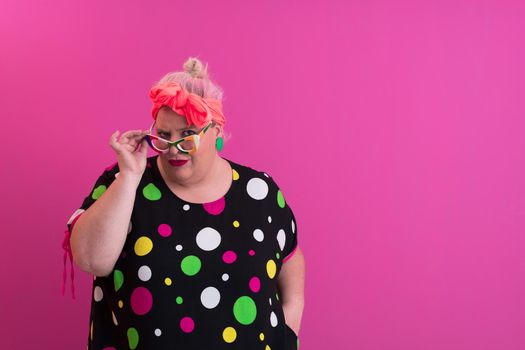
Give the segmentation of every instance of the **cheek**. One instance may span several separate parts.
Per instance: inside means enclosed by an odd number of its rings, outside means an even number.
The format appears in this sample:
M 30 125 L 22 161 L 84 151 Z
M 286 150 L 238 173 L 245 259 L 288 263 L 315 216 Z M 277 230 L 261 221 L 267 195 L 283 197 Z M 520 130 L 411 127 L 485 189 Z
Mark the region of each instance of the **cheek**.
M 208 154 L 213 152 L 213 148 L 215 147 L 214 141 L 210 138 L 207 138 L 202 140 L 199 147 L 199 151 L 203 151 L 201 152 L 204 153 Z M 197 154 L 199 153 L 198 151 Z

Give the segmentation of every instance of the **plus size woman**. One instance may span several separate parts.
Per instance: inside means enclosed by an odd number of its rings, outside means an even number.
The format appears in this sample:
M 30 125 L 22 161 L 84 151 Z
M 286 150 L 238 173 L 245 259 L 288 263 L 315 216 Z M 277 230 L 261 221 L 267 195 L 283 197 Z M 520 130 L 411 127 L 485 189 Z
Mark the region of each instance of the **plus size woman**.
M 94 275 L 87 348 L 95 350 L 124 349 L 254 349 L 272 350 L 297 349 L 299 342 L 298 336 L 304 304 L 304 257 L 298 246 L 296 219 L 283 193 L 270 174 L 235 162 L 219 155 L 224 143 L 225 116 L 222 111 L 222 90 L 208 78 L 206 70 L 198 59 L 190 57 L 184 66 L 184 71 L 167 74 L 150 89 L 149 96 L 152 102 L 152 123 L 149 130 L 131 130 L 120 135 L 118 131 L 111 136 L 110 143 L 118 162 L 104 170 L 83 202 L 69 220 L 63 246 L 70 259 L 82 270 Z M 148 147 L 156 153 L 148 158 Z

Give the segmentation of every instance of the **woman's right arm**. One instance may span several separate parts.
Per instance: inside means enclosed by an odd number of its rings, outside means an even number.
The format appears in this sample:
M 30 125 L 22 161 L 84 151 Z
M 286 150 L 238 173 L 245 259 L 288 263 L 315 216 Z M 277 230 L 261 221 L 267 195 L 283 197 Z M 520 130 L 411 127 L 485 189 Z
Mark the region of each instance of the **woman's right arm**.
M 80 216 L 73 227 L 70 240 L 72 253 L 75 264 L 82 270 L 97 276 L 106 276 L 110 274 L 121 252 L 125 242 L 135 198 L 136 190 L 138 183 L 136 179 L 123 176 L 119 175 L 97 201 Z
M 126 240 L 137 189 L 146 166 L 147 156 L 147 143 L 142 138 L 146 132 L 138 130 L 125 133 L 117 141 L 118 131 L 111 136 L 110 144 L 117 154 L 120 173 L 107 189 L 76 221 L 71 232 L 71 250 L 74 262 L 82 270 L 97 276 L 107 276 L 112 272 L 115 264 L 120 255 Z

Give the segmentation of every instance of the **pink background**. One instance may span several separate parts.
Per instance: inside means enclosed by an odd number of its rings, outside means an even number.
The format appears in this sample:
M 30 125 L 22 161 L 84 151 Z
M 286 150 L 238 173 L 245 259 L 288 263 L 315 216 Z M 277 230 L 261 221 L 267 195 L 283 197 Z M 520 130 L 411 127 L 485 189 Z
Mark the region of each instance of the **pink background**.
M 301 349 L 419 350 L 450 349 L 525 349 L 525 117 L 525 3 L 518 1 L 184 1 L 55 1 L 3 0 L 0 5 L 0 92 L 3 127 L 1 187 L 1 248 L 0 329 L 2 349 L 84 349 L 87 342 L 91 276 L 76 269 L 77 301 L 60 295 L 62 267 L 61 243 L 67 219 L 81 203 L 103 168 L 116 160 L 107 142 L 112 131 L 148 127 L 151 119 L 147 91 L 151 84 L 169 71 L 180 70 L 186 58 L 194 55 L 209 63 L 210 74 L 225 89 L 224 109 L 233 138 L 225 145 L 224 156 L 271 174 L 282 188 L 298 220 L 299 241 L 307 260 L 306 303 L 300 337 Z

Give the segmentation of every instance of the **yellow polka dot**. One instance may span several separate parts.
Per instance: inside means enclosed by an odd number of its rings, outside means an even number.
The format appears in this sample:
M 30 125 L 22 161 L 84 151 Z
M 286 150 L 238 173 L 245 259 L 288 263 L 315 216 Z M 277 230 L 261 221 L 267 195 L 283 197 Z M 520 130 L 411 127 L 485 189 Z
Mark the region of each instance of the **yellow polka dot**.
M 223 338 L 225 342 L 230 343 L 234 342 L 237 336 L 236 330 L 232 327 L 226 327 L 223 332 Z
M 119 308 L 123 308 L 123 301 L 121 300 L 119 300 L 118 303 Z
M 134 248 L 136 255 L 140 256 L 144 256 L 151 252 L 151 251 L 153 247 L 153 243 L 150 238 L 146 237 L 147 236 L 143 236 L 136 240 L 136 242 Z
M 237 171 L 236 170 L 232 168 L 233 176 L 233 180 L 237 180 L 239 179 L 239 175 Z
M 266 345 L 265 350 L 271 350 L 270 346 L 268 345 Z
M 240 224 L 236 219 L 233 223 L 233 226 L 237 228 L 241 225 Z
M 264 333 L 261 332 L 259 336 L 260 340 L 263 341 L 265 336 L 264 337 Z
M 92 341 L 93 339 L 93 322 L 91 322 L 90 331 L 90 335 Z
M 276 271 L 276 263 L 272 260 L 271 259 L 267 261 L 266 267 L 267 273 L 270 279 L 272 279 L 275 277 Z
M 172 282 L 171 278 L 167 277 L 164 281 L 167 286 L 169 286 L 173 283 Z

